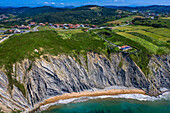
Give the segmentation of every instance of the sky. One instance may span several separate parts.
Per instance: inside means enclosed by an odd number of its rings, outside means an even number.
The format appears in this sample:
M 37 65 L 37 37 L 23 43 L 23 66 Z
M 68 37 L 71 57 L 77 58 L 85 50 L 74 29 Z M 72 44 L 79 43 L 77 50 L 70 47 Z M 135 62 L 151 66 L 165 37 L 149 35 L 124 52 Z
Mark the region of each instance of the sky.
M 170 5 L 170 0 L 0 0 L 0 7 L 12 6 L 13 7 L 29 6 L 29 7 L 46 6 L 53 6 L 58 7 L 71 6 L 75 6 L 92 5 L 98 5 L 102 6 L 107 5 L 124 6 L 138 6 L 155 5 Z

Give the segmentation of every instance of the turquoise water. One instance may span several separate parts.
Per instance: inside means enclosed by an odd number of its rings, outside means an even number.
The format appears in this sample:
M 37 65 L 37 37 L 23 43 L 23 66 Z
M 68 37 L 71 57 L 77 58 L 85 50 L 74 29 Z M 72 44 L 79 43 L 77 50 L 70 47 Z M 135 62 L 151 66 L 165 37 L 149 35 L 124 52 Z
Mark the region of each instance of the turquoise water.
M 42 112 L 44 113 L 170 113 L 170 102 L 169 100 L 165 100 L 147 101 L 142 101 L 130 99 L 120 99 L 106 98 L 104 99 L 96 99 L 90 100 L 83 102 L 71 103 L 65 104 L 61 104 L 52 106 L 45 111 Z

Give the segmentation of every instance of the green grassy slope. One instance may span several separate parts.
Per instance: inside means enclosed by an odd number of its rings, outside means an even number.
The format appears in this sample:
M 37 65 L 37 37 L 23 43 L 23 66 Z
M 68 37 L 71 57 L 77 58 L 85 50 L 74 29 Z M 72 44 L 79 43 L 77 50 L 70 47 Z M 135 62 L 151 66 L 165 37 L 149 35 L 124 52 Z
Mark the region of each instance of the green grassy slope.
M 43 54 L 48 53 L 53 55 L 62 54 L 70 54 L 74 51 L 77 52 L 81 52 L 81 50 L 86 51 L 84 52 L 90 51 L 101 52 L 105 50 L 106 49 L 105 46 L 102 41 L 94 36 L 92 36 L 88 33 L 78 33 L 70 35 L 68 36 L 71 38 L 67 39 L 66 39 L 61 36 L 55 31 L 39 31 L 41 32 L 36 32 L 20 35 L 16 35 L 12 36 L 9 40 L 6 41 L 2 44 L 0 44 L 0 66 L 9 64 L 14 63 L 18 61 L 22 60 L 25 58 L 33 59 L 36 57 L 38 57 Z M 40 52 L 34 52 L 36 48 Z M 40 48 L 42 48 L 42 51 L 40 51 Z
M 156 28 L 154 29 L 149 29 L 148 31 L 152 32 L 153 33 L 157 34 L 170 38 L 170 29 L 164 28 Z

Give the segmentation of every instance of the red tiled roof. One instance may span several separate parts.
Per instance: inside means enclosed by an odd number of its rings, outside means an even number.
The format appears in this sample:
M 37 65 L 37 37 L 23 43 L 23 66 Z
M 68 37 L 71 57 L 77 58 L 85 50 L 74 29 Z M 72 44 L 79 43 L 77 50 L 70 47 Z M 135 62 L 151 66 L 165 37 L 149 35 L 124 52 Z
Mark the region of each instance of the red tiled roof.
M 75 28 L 73 26 L 69 26 L 70 30 L 71 29 Z
M 131 46 L 125 45 L 123 46 L 120 47 L 122 48 L 129 47 Z

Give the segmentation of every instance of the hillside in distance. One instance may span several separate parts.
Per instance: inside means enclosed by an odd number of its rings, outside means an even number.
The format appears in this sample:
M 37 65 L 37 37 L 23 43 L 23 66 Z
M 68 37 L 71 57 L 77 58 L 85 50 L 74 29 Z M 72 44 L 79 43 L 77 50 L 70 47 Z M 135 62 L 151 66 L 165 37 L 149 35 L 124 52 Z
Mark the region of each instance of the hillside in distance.
M 108 8 L 103 7 L 94 5 L 86 5 L 88 6 L 84 6 L 70 9 L 68 8 L 56 8 L 47 6 L 34 8 L 23 7 L 19 8 L 1 8 L 0 10 L 0 14 L 6 14 L 6 15 L 10 14 L 15 15 L 11 18 L 14 19 L 15 19 L 15 21 L 8 21 L 8 23 L 6 25 L 10 23 L 15 23 L 15 25 L 18 21 L 19 25 L 22 20 L 23 22 L 23 23 L 27 20 L 31 21 L 40 22 L 59 23 L 79 23 L 94 24 L 98 25 L 106 22 L 112 20 L 119 19 L 119 16 L 117 15 L 121 15 L 121 17 L 127 17 L 129 14 L 129 12 L 124 11 L 123 13 L 119 14 L 119 13 L 116 9 Z M 130 15 L 132 14 L 134 13 L 130 13 Z M 10 18 L 8 19 L 9 20 L 10 20 Z
M 12 14 L 17 16 L 22 17 L 34 16 L 40 14 L 54 12 L 60 12 L 68 10 L 67 8 L 57 8 L 49 6 L 44 6 L 42 7 L 37 7 L 33 8 L 27 7 L 20 7 L 16 8 L 10 7 L 4 8 L 0 8 L 0 14 Z
M 38 7 L 32 8 L 28 7 L 10 8 L 0 8 L 0 15 L 4 14 L 8 16 L 9 17 L 7 22 L 2 21 L 1 23 L 8 26 L 19 24 L 24 24 L 25 22 L 29 22 L 34 21 L 40 23 L 40 22 L 59 23 L 71 23 L 75 24 L 79 23 L 84 24 L 90 24 L 101 25 L 108 22 L 109 21 L 111 21 L 130 16 L 131 15 L 137 15 L 131 11 L 147 11 L 157 13 L 167 13 L 170 11 L 170 7 L 168 6 L 156 6 L 136 7 L 115 6 L 105 6 L 89 5 L 85 5 L 87 6 L 83 6 L 74 8 L 59 8 L 48 6 Z
M 151 6 L 139 6 L 135 7 L 123 6 L 104 6 L 107 8 L 119 9 L 123 10 L 134 11 L 134 10 L 141 11 L 147 11 L 157 13 L 169 13 L 170 11 L 170 6 L 158 5 L 153 5 Z

